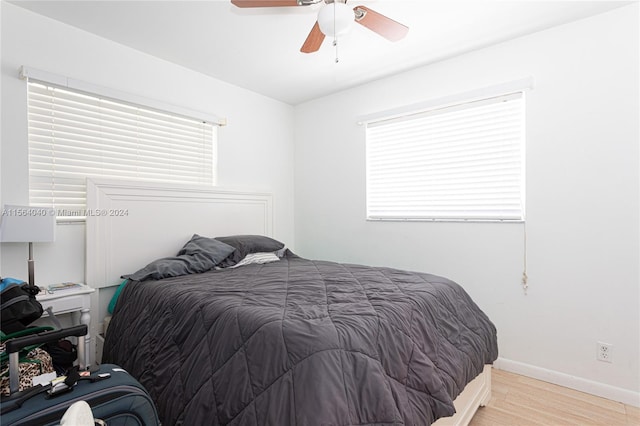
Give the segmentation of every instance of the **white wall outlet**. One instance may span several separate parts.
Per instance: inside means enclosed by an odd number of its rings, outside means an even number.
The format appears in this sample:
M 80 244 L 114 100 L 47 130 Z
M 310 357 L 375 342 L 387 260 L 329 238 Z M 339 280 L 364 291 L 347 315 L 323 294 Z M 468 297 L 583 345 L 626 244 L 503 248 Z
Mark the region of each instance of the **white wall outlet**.
M 597 342 L 597 360 L 605 362 L 612 363 L 612 351 L 613 345 L 607 343 L 601 342 Z

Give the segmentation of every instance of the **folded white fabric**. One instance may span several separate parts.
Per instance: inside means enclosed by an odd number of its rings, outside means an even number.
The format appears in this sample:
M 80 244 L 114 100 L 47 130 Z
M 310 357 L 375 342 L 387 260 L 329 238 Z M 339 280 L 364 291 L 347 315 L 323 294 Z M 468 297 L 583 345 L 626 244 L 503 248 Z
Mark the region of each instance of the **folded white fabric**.
M 281 259 L 273 252 L 260 252 L 256 253 L 252 253 L 248 254 L 240 261 L 235 265 L 229 268 L 234 268 L 250 264 L 262 264 L 279 261 Z

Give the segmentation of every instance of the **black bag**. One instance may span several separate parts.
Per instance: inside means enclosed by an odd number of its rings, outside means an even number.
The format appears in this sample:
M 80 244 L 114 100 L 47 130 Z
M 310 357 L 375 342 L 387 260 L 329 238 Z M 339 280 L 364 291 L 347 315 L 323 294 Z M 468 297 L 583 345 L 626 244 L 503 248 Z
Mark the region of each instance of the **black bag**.
M 38 287 L 32 287 L 25 283 L 20 284 L 12 282 L 5 286 L 0 293 L 0 330 L 6 334 L 10 334 L 23 330 L 34 321 L 41 317 L 43 313 L 42 305 L 36 299 L 36 295 L 39 291 Z
M 48 343 L 43 346 L 43 349 L 49 353 L 52 359 L 54 369 L 58 375 L 65 375 L 68 369 L 72 367 L 74 362 L 77 358 L 77 351 L 76 346 L 72 344 L 69 340 L 62 339 L 57 341 Z

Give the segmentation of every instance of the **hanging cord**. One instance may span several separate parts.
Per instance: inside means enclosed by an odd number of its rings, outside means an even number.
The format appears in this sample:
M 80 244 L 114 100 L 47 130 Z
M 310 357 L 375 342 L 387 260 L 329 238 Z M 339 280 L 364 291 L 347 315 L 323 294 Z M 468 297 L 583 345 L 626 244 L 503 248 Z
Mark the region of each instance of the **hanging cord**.
M 526 222 L 526 218 L 524 223 L 523 242 L 524 247 L 523 250 L 523 272 L 521 281 L 523 289 L 525 295 L 527 295 L 528 286 L 527 263 L 527 237 Z
M 338 43 L 336 29 L 336 1 L 338 0 L 334 0 L 333 5 L 333 19 L 333 30 L 334 36 L 333 45 L 335 49 L 335 63 L 339 63 L 338 52 Z

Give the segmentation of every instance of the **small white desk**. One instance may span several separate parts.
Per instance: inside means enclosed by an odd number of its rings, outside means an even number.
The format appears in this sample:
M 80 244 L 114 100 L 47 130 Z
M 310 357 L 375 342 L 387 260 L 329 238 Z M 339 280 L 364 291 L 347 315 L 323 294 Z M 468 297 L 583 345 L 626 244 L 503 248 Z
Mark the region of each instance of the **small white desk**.
M 84 284 L 80 287 L 66 290 L 59 290 L 49 294 L 45 288 L 35 297 L 41 304 L 45 311 L 42 318 L 46 318 L 48 315 L 46 309 L 51 306 L 54 315 L 71 314 L 72 320 L 74 325 L 86 324 L 88 328 L 87 334 L 84 338 L 86 363 L 86 367 L 90 366 L 92 362 L 92 358 L 90 350 L 91 343 L 90 328 L 91 294 L 96 290 Z M 78 338 L 79 345 L 82 338 Z

